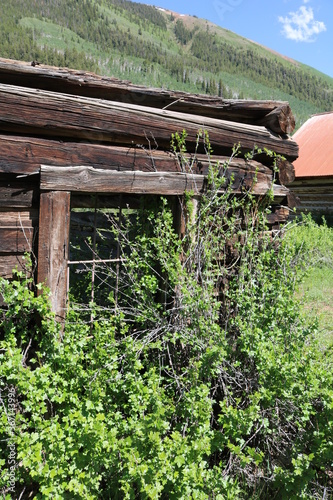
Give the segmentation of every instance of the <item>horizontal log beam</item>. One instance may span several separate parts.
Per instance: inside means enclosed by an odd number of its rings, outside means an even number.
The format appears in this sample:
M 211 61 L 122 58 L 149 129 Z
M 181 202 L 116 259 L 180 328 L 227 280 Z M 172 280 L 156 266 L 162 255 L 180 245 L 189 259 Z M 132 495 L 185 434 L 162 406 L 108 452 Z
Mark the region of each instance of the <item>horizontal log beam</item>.
M 204 190 L 207 180 L 206 176 L 195 174 L 160 172 L 121 172 L 100 170 L 85 166 L 69 167 L 53 167 L 41 165 L 41 169 L 40 186 L 41 190 L 56 191 L 65 191 L 85 193 L 99 193 L 104 194 L 108 193 L 141 194 L 172 195 L 181 195 L 188 191 L 192 191 L 199 194 Z M 266 195 L 271 186 L 271 179 L 267 176 L 262 182 L 253 182 L 251 186 L 245 187 L 241 185 L 232 190 L 236 193 L 242 193 L 248 189 L 254 194 L 259 195 Z M 286 188 L 278 185 L 273 187 L 275 196 L 286 196 L 290 191 Z
M 82 142 L 65 142 L 33 137 L 23 137 L 7 135 L 0 135 L 0 173 L 23 174 L 39 174 L 40 165 L 44 164 L 57 166 L 80 165 L 94 166 L 95 168 L 113 170 L 128 170 L 175 172 L 184 170 L 196 173 L 207 173 L 209 164 L 218 162 L 221 166 L 227 164 L 232 174 L 236 176 L 238 169 L 243 176 L 245 172 L 254 172 L 270 174 L 272 169 L 255 160 L 246 160 L 242 158 L 226 156 L 212 156 L 208 158 L 205 154 L 184 155 L 184 160 L 181 165 L 178 155 L 170 152 L 133 147 L 122 147 L 106 144 L 102 145 Z M 34 177 L 29 176 L 32 183 Z M 26 185 L 28 179 L 24 179 Z
M 324 190 L 333 191 L 333 176 L 330 177 L 327 176 L 314 178 L 313 177 L 305 179 L 296 178 L 292 185 L 292 189 L 303 190 Z
M 143 172 L 122 172 L 99 170 L 92 167 L 81 166 L 75 167 L 60 167 L 56 168 L 41 165 L 41 181 L 40 186 L 41 190 L 60 191 L 99 193 L 149 194 L 168 195 L 180 195 L 187 191 L 201 192 L 205 181 L 205 177 L 197 174 L 170 173 L 154 172 L 149 173 Z
M 228 100 L 213 96 L 203 95 L 153 88 L 148 88 L 112 78 L 98 76 L 88 72 L 58 68 L 40 65 L 33 67 L 29 64 L 10 60 L 0 59 L 0 82 L 12 85 L 21 85 L 27 87 L 83 96 L 158 108 L 166 108 L 177 111 L 220 119 L 252 124 L 260 124 L 269 128 L 278 134 L 289 134 L 294 130 L 295 120 L 288 103 L 283 101 L 233 100 Z
M 251 151 L 256 147 L 270 149 L 292 161 L 298 157 L 298 146 L 293 140 L 280 138 L 261 126 L 256 126 L 194 115 L 123 103 L 91 99 L 84 97 L 74 97 L 69 95 L 0 84 L 0 100 L 1 114 L 0 129 L 4 132 L 19 133 L 94 141 L 132 146 L 138 144 L 148 148 L 155 142 L 160 149 L 169 149 L 172 133 L 186 131 L 188 149 L 193 152 L 196 148 L 198 131 L 203 129 L 207 131 L 211 145 L 215 154 L 230 154 L 235 144 L 240 144 L 243 153 Z

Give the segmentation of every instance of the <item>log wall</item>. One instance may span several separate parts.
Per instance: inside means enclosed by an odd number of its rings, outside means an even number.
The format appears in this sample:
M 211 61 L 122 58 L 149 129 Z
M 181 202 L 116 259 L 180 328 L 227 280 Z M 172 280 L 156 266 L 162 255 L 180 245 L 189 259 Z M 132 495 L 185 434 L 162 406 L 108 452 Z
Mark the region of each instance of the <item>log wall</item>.
M 298 146 L 288 135 L 294 128 L 294 119 L 287 102 L 224 100 L 216 97 L 195 95 L 158 89 L 149 89 L 111 78 L 104 78 L 88 73 L 43 66 L 33 67 L 29 64 L 0 59 L 0 276 L 11 277 L 13 267 L 24 267 L 24 253 L 28 252 L 38 259 L 38 280 L 47 284 L 51 289 L 53 308 L 60 318 L 64 316 L 66 298 L 69 219 L 70 208 L 97 206 L 90 194 L 98 193 L 99 207 L 136 206 L 142 195 L 155 195 L 182 196 L 185 191 L 192 190 L 199 196 L 204 188 L 210 162 L 219 162 L 227 180 L 225 185 L 241 195 L 245 189 L 260 197 L 266 194 L 275 178 L 273 212 L 270 218 L 271 228 L 277 227 L 288 218 L 288 185 L 295 177 L 292 161 L 298 156 Z M 172 134 L 187 132 L 187 151 L 185 164 L 170 146 Z M 198 131 L 207 131 L 213 152 L 209 158 L 206 153 L 207 144 L 202 136 L 198 143 Z M 269 148 L 285 158 L 274 165 L 273 158 L 264 151 Z M 255 160 L 248 161 L 245 154 L 258 149 L 262 150 Z M 230 161 L 234 146 L 240 142 L 241 152 Z
M 315 219 L 320 220 L 324 216 L 331 225 L 333 222 L 332 208 L 333 204 L 333 177 L 318 177 L 316 178 L 308 178 L 298 179 L 293 182 L 292 187 L 293 192 L 296 197 L 296 210 L 299 215 L 302 213 L 311 213 Z
M 7 278 L 11 277 L 13 269 L 17 267 L 19 269 L 25 268 L 24 254 L 27 252 L 33 255 L 35 255 L 38 220 L 38 207 L 35 201 L 37 199 L 38 185 L 30 180 L 18 179 L 11 175 L 6 175 L 0 174 L 0 276 Z

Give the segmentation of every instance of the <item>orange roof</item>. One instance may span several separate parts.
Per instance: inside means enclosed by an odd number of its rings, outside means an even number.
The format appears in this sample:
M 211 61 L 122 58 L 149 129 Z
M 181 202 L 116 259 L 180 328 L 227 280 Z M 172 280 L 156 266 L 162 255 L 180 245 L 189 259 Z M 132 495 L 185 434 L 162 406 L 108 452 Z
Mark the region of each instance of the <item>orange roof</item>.
M 297 142 L 299 146 L 299 158 L 293 162 L 295 169 L 296 179 L 302 177 L 333 176 L 333 112 L 314 115 L 308 120 L 303 125 L 293 136 L 293 140 Z

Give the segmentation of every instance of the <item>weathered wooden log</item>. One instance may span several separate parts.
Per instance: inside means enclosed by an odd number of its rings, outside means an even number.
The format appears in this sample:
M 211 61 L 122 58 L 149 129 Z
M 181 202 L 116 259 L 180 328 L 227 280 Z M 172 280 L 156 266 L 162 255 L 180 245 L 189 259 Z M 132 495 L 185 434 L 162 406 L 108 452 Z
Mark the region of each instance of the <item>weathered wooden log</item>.
M 254 160 L 247 160 L 236 157 L 231 158 L 224 156 L 213 156 L 209 158 L 205 155 L 184 155 L 185 160 L 181 162 L 177 155 L 170 152 L 144 150 L 140 148 L 125 148 L 113 146 L 84 143 L 66 142 L 43 139 L 0 135 L 0 171 L 26 175 L 27 177 L 20 176 L 15 182 L 26 183 L 33 182 L 34 176 L 28 174 L 39 174 L 40 164 L 45 164 L 57 166 L 75 166 L 79 165 L 92 166 L 98 169 L 114 170 L 121 171 L 137 170 L 149 172 L 155 171 L 168 172 L 182 171 L 207 175 L 210 163 L 218 164 L 222 173 L 232 184 L 233 189 L 251 187 L 255 178 L 258 183 L 272 182 L 272 169 Z M 36 177 L 36 184 L 40 177 Z M 11 198 L 7 192 L 7 197 Z
M 257 120 L 256 124 L 260 124 L 266 127 L 279 134 L 291 134 L 295 128 L 295 119 L 291 111 L 291 109 L 288 103 L 278 103 L 276 108 L 275 108 L 267 114 L 261 119 Z
M 47 193 L 41 193 L 40 201 L 39 224 L 38 261 L 38 282 L 44 284 L 49 287 L 51 295 L 51 301 L 52 309 L 55 313 L 58 321 L 62 322 L 65 318 L 66 310 L 67 291 L 68 281 L 67 266 L 69 242 L 70 206 L 70 192 L 49 192 Z
M 199 154 L 194 155 L 188 154 L 183 155 L 185 160 L 181 165 L 178 155 L 170 152 L 164 151 L 144 149 L 137 147 L 122 147 L 79 142 L 66 142 L 40 138 L 5 135 L 0 135 L 0 173 L 21 174 L 38 174 L 41 164 L 60 166 L 77 165 L 88 165 L 103 169 L 118 170 L 132 170 L 174 172 L 185 170 L 195 173 L 207 173 L 209 164 L 218 162 L 221 167 L 227 164 L 230 171 L 234 176 L 240 170 L 242 176 L 246 172 L 256 172 L 271 175 L 272 169 L 254 160 L 246 160 L 237 157 L 219 156 L 212 156 L 208 159 L 207 155 Z
M 295 178 L 295 169 L 293 164 L 286 160 L 278 159 L 277 163 L 278 171 L 278 179 L 281 184 L 285 185 L 289 185 L 294 182 Z
M 0 254 L 3 253 L 18 254 L 16 253 L 33 252 L 33 228 L 25 227 L 27 228 L 15 227 L 0 227 Z
M 214 153 L 230 155 L 235 144 L 240 144 L 243 153 L 251 151 L 256 147 L 270 149 L 292 161 L 298 156 L 298 145 L 290 139 L 282 139 L 268 131 L 265 127 L 243 124 L 206 117 L 199 118 L 195 115 L 181 113 L 134 105 L 91 99 L 84 97 L 75 97 L 63 94 L 0 84 L 0 100 L 1 114 L 0 131 L 30 134 L 62 138 L 67 137 L 89 141 L 97 141 L 122 145 L 142 145 L 148 149 L 155 142 L 160 149 L 169 149 L 172 133 L 187 131 L 187 147 L 192 151 L 196 149 L 198 130 L 206 130 Z
M 21 179 L 14 179 L 12 175 L 6 176 L 0 175 L 0 209 L 5 208 L 16 208 L 31 207 L 33 203 L 34 192 L 38 186 L 33 186 L 31 182 Z
M 25 211 L 19 210 L 12 210 L 0 209 L 0 226 L 5 227 L 32 227 L 37 225 L 38 221 L 38 209 L 23 210 Z
M 120 172 L 95 169 L 92 167 L 83 166 L 71 167 L 51 167 L 42 165 L 41 169 L 40 186 L 41 190 L 98 193 L 152 194 L 163 195 L 181 195 L 188 191 L 200 194 L 206 186 L 207 180 L 206 176 L 195 174 L 160 172 Z M 271 179 L 267 178 L 260 182 L 253 180 L 252 185 L 247 187 L 241 185 L 233 190 L 237 193 L 242 193 L 248 190 L 254 194 L 263 196 L 268 192 L 271 187 Z M 290 191 L 283 186 L 274 185 L 273 188 L 275 196 L 286 196 Z M 221 190 L 222 193 L 228 186 L 228 182 L 226 182 L 226 188 Z
M 273 207 L 273 208 L 272 212 L 267 215 L 267 220 L 270 225 L 274 225 L 284 223 L 286 222 L 290 214 L 290 209 L 287 207 L 281 206 L 277 206 L 279 207 Z
M 187 191 L 202 192 L 206 180 L 205 176 L 195 174 L 151 172 L 123 172 L 100 170 L 90 167 L 82 166 L 66 168 L 67 167 L 51 167 L 42 165 L 41 170 L 41 181 L 40 186 L 41 190 L 48 190 L 61 191 L 68 190 L 74 192 L 113 193 L 143 194 L 182 195 Z
M 292 191 L 291 190 L 287 196 L 287 204 L 288 206 L 291 210 L 296 208 L 299 205 L 300 201 L 297 195 Z
M 30 268 L 27 268 L 25 256 L 22 254 L 10 255 L 12 254 L 0 254 L 0 276 L 3 278 L 13 278 L 13 270 L 17 268 L 19 270 L 24 270 L 28 272 L 31 272 Z M 1 296 L 0 299 L 1 302 Z
M 86 72 L 40 65 L 33 67 L 29 64 L 12 60 L 0 59 L 0 82 L 12 85 L 21 85 L 27 87 L 108 100 L 158 108 L 166 108 L 176 111 L 232 121 L 266 126 L 278 134 L 289 134 L 294 130 L 295 121 L 288 102 L 281 101 L 227 100 L 218 97 L 152 88 L 147 88 L 114 78 L 102 77 Z

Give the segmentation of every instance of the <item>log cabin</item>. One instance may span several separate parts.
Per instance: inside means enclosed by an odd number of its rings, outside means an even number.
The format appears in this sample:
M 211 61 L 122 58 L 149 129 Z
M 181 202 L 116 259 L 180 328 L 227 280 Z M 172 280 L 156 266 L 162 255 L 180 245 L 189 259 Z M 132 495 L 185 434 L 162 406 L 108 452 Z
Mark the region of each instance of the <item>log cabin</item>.
M 87 210 L 97 206 L 104 208 L 127 206 L 134 206 L 144 196 L 163 195 L 176 198 L 193 189 L 198 197 L 202 192 L 208 169 L 207 156 L 197 140 L 199 130 L 206 130 L 213 151 L 211 161 L 228 162 L 228 171 L 235 194 L 246 187 L 256 196 L 263 197 L 273 185 L 274 197 L 270 218 L 271 228 L 277 227 L 288 219 L 290 202 L 288 185 L 294 180 L 293 161 L 298 157 L 298 145 L 290 136 L 296 124 L 288 102 L 273 101 L 227 100 L 217 97 L 143 87 L 113 78 L 102 77 L 86 72 L 0 59 L 0 276 L 11 279 L 13 268 L 23 269 L 26 251 L 35 257 L 37 281 L 49 286 L 52 306 L 59 320 L 64 318 L 68 291 L 70 256 L 70 227 L 75 225 L 77 207 Z M 172 134 L 186 130 L 187 156 L 195 158 L 190 171 L 183 168 L 177 154 L 170 146 Z M 266 148 L 284 157 L 278 163 L 277 173 L 271 157 L 265 153 Z M 245 155 L 257 148 L 262 151 L 255 159 L 248 160 Z M 230 161 L 235 144 L 241 144 L 241 153 Z
M 316 220 L 320 220 L 324 216 L 329 223 L 333 224 L 333 112 L 329 112 L 314 115 L 302 125 L 302 127 L 293 135 L 293 139 L 299 144 L 299 156 L 294 163 L 295 171 L 295 180 L 292 186 L 293 191 L 298 198 L 297 207 L 298 213 L 311 213 Z

